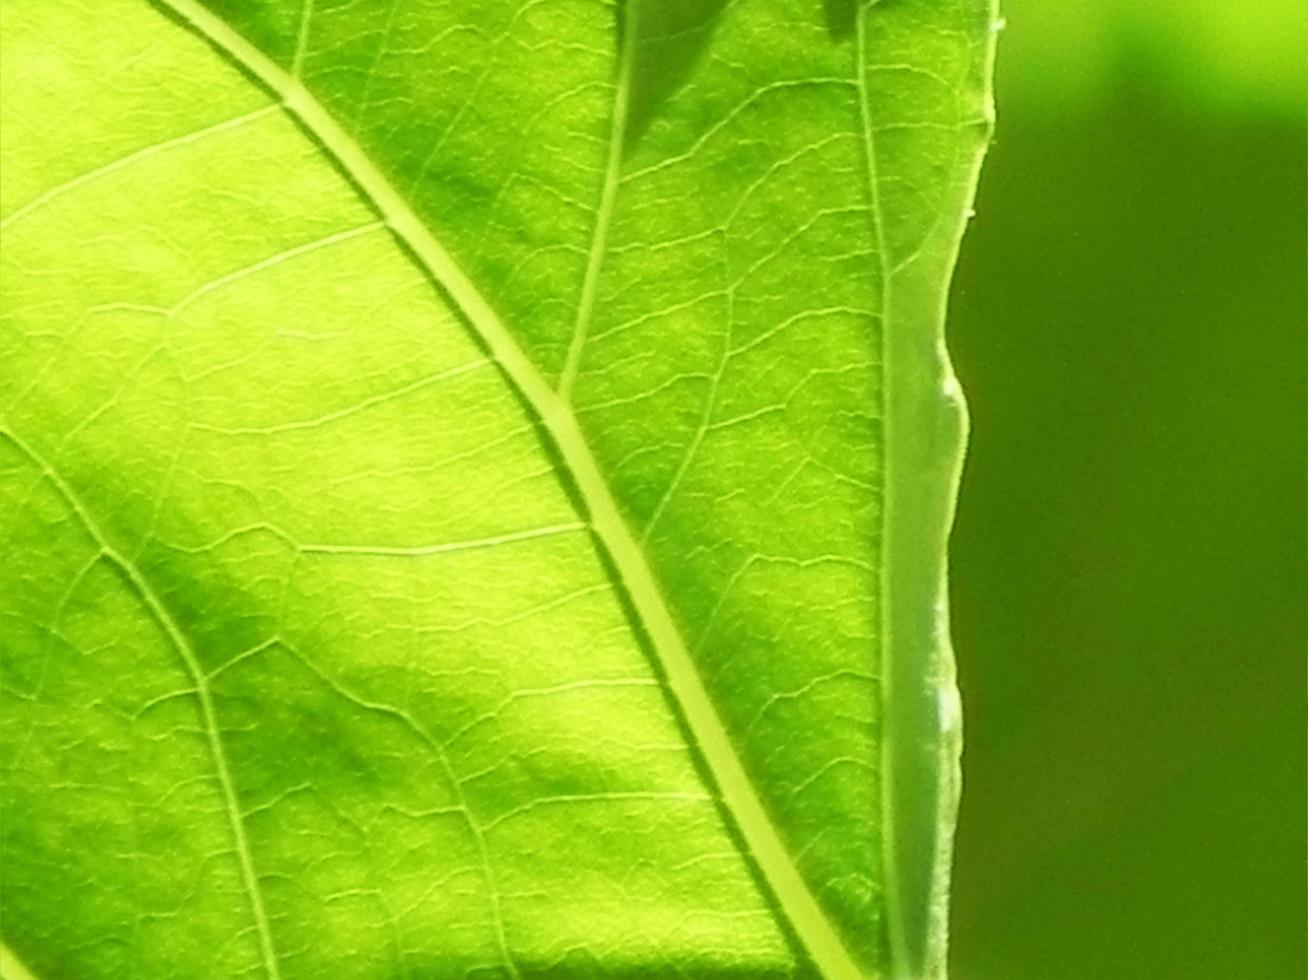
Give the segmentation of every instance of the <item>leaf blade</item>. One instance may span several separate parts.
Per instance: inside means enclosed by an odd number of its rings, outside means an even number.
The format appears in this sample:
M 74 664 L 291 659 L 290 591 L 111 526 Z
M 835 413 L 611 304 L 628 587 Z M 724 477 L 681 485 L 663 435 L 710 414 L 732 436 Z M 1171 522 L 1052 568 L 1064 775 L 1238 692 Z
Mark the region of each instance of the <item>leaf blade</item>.
M 946 438 L 922 458 L 891 437 L 890 419 L 873 418 L 859 400 L 892 404 L 893 391 L 881 392 L 881 372 L 893 390 L 895 378 L 917 374 L 940 358 L 932 338 L 938 335 L 940 301 L 961 222 L 949 222 L 950 200 L 940 204 L 935 224 L 924 231 L 926 207 L 905 207 L 905 228 L 920 241 L 911 248 L 886 246 L 883 215 L 856 231 L 858 206 L 848 208 L 849 223 L 838 206 L 793 210 L 768 185 L 785 168 L 809 174 L 810 186 L 821 187 L 820 167 L 849 160 L 861 120 L 868 166 L 875 164 L 865 72 L 870 58 L 865 35 L 869 17 L 888 29 L 879 33 L 877 59 L 906 38 L 925 37 L 939 22 L 966 25 L 953 47 L 936 61 L 948 65 L 951 57 L 975 73 L 990 34 L 973 30 L 981 4 L 960 2 L 941 14 L 932 4 L 901 4 L 898 12 L 828 4 L 825 25 L 792 3 L 775 24 L 744 4 L 708 8 L 664 4 L 652 16 L 653 28 L 631 28 L 616 84 L 605 84 L 602 70 L 583 81 L 577 90 L 602 92 L 579 115 L 567 115 L 546 144 L 585 145 L 579 134 L 602 117 L 619 123 L 610 125 L 593 223 L 560 225 L 559 235 L 540 237 L 552 212 L 537 214 L 528 241 L 566 254 L 569 240 L 585 240 L 584 262 L 575 264 L 576 302 L 569 321 L 540 313 L 497 273 L 502 236 L 497 231 L 479 253 L 467 230 L 478 225 L 479 211 L 463 216 L 423 199 L 458 184 L 456 152 L 442 175 L 403 190 L 394 182 L 413 168 L 411 140 L 394 140 L 398 154 L 373 159 L 379 144 L 365 142 L 363 122 L 397 90 L 415 92 L 389 65 L 387 45 L 412 33 L 412 12 L 391 4 L 379 41 L 360 46 L 347 38 L 350 57 L 370 66 L 351 82 L 360 104 L 351 111 L 337 88 L 336 121 L 296 79 L 328 76 L 332 53 L 313 44 L 324 23 L 340 40 L 343 14 L 329 3 L 271 4 L 247 14 L 225 13 L 255 38 L 261 38 L 270 58 L 190 0 L 170 3 L 209 25 L 205 33 L 229 33 L 246 67 L 271 85 L 376 205 L 380 199 L 382 220 L 411 247 L 551 433 L 551 449 L 580 489 L 581 515 L 463 535 L 438 544 L 351 544 L 348 540 L 314 544 L 308 551 L 395 557 L 468 551 L 573 529 L 583 519 L 593 524 L 638 614 L 637 633 L 652 638 L 684 723 L 690 717 L 691 741 L 716 777 L 738 831 L 744 832 L 743 855 L 758 866 L 769 885 L 783 927 L 811 951 L 829 977 L 884 971 L 897 975 L 941 970 L 939 950 L 943 935 L 940 820 L 949 823 L 949 770 L 955 764 L 950 733 L 932 735 L 939 694 L 953 689 L 937 615 L 944 534 L 957 466 L 957 448 Z M 667 306 L 659 293 L 695 262 L 695 243 L 712 236 L 691 227 L 689 236 L 667 231 L 688 216 L 693 223 L 698 211 L 687 194 L 714 193 L 714 182 L 731 187 L 695 156 L 727 129 L 763 106 L 764 97 L 785 96 L 781 119 L 812 118 L 809 139 L 772 138 L 768 153 L 739 159 L 738 174 L 758 174 L 730 211 L 731 219 L 756 204 L 755 194 L 777 212 L 752 216 L 758 242 L 747 235 L 732 245 L 753 256 L 734 285 L 722 277 L 704 294 Z M 717 371 L 681 371 L 707 352 L 691 351 L 691 361 L 670 356 L 657 368 L 667 379 L 652 386 L 622 363 L 631 336 L 613 346 L 613 338 L 665 324 L 667 317 L 691 310 L 676 332 L 693 343 L 697 324 L 712 323 L 713 308 L 739 312 L 754 303 L 746 328 L 751 332 L 739 352 L 728 331 L 716 358 Z M 807 323 L 823 328 L 797 349 L 810 372 L 795 390 L 807 400 L 804 413 L 789 411 L 789 398 L 767 403 L 749 392 L 726 366 L 737 355 L 772 371 L 792 346 L 788 336 Z M 907 886 L 895 877 L 898 848 L 919 853 L 924 837 L 896 845 L 891 816 L 911 808 L 876 787 L 894 774 L 898 755 L 906 743 L 934 738 L 924 754 L 919 748 L 898 761 L 909 770 L 910 793 L 926 782 L 932 789 L 911 822 L 926 839 L 930 857 L 909 869 Z M 831 282 L 791 311 L 767 293 L 778 282 L 803 299 L 804 272 L 826 263 L 855 271 L 871 255 L 884 267 L 881 285 L 862 279 L 844 302 L 830 302 Z M 730 53 L 754 43 L 751 34 L 768 37 L 761 50 L 775 58 L 740 75 L 751 94 L 716 120 L 706 112 L 713 71 L 740 69 Z M 898 276 L 918 304 L 905 307 L 915 339 L 893 359 L 918 366 L 890 371 L 878 360 L 892 283 Z M 686 203 L 657 225 L 661 237 L 641 238 L 642 209 L 661 202 L 658 193 L 640 192 L 640 181 L 681 180 L 671 185 Z M 891 738 L 893 718 L 880 719 L 867 684 L 890 685 L 892 661 L 909 662 L 905 695 L 889 699 L 904 709 L 900 732 Z M 833 738 L 813 762 L 813 747 L 790 739 L 832 710 L 853 707 L 842 741 Z M 764 641 L 770 651 L 766 675 L 751 687 L 731 664 L 722 678 L 722 654 Z M 623 472 L 633 454 L 642 453 L 647 431 L 676 434 L 683 440 L 660 458 L 658 473 Z M 744 562 L 726 565 L 703 557 L 701 531 L 721 521 L 715 541 L 731 550 L 734 536 L 756 543 Z M 744 285 L 799 240 L 800 277 L 763 282 L 761 292 L 751 295 Z M 909 644 L 918 654 L 868 655 L 869 644 L 885 643 L 887 616 L 914 623 Z M 920 465 L 927 475 L 915 484 L 929 503 L 894 511 L 894 475 Z M 634 66 L 674 52 L 676 70 L 686 77 L 653 86 Z M 768 498 L 751 516 L 718 506 L 712 495 L 745 489 Z M 984 87 L 954 85 L 947 100 L 936 95 L 923 100 L 934 112 L 975 104 Z M 580 38 L 613 28 L 601 17 L 580 14 L 586 4 L 561 4 Z M 920 534 L 940 542 L 896 563 L 888 541 Z M 959 193 L 966 197 L 974 172 L 962 173 L 954 163 L 942 165 L 956 207 Z M 905 389 L 939 412 L 939 373 Z M 770 441 L 797 462 L 774 474 L 758 468 Z M 346 410 L 362 411 L 432 383 L 421 378 Z M 792 237 L 767 239 L 788 214 L 803 217 Z M 277 423 L 280 431 L 311 428 L 334 413 Z M 822 838 L 840 825 L 857 844 L 833 849 Z M 774 556 L 767 539 L 780 520 L 790 543 Z M 685 382 L 708 381 L 708 398 L 685 400 Z M 829 496 L 818 519 L 800 513 L 816 493 Z M 844 421 L 835 433 L 812 423 L 826 413 Z M 888 816 L 880 825 L 869 817 L 869 801 L 879 799 Z M 889 445 L 887 463 L 867 452 L 878 443 L 878 430 Z M 625 259 L 645 249 L 646 278 Z M 673 392 L 674 398 L 646 412 L 641 401 Z M 805 650 L 823 650 L 823 664 L 804 666 Z M 843 342 L 812 347 L 813 338 L 836 332 Z M 830 48 L 813 45 L 816 28 L 830 32 Z M 871 780 L 840 776 L 844 766 L 872 774 Z M 745 606 L 731 596 L 742 582 L 751 590 Z M 795 714 L 789 706 L 815 700 L 821 708 Z M 879 589 L 871 587 L 885 567 L 898 569 Z M 485 296 L 463 267 L 469 260 L 478 282 L 494 288 Z M 752 119 L 748 132 L 771 133 L 765 120 Z M 791 713 L 779 728 L 769 716 L 784 708 Z M 817 803 L 791 804 L 800 795 L 817 793 Z M 633 99 L 633 129 L 620 122 Z M 624 73 L 636 72 L 634 92 L 622 84 Z M 448 248 L 432 230 L 454 231 Z M 866 189 L 874 200 L 880 183 L 874 173 Z M 950 127 L 915 119 L 904 127 Z M 907 924 L 894 921 L 903 907 L 912 906 Z M 853 350 L 864 363 L 839 365 Z M 641 292 L 634 302 L 624 295 L 630 283 Z M 436 145 L 444 145 L 456 129 L 445 128 Z M 613 313 L 635 310 L 634 324 Z M 650 261 L 653 254 L 677 255 L 672 261 Z M 808 469 L 815 466 L 828 475 L 815 481 Z M 788 591 L 808 601 L 776 600 Z M 787 615 L 802 625 L 786 627 L 778 617 Z M 759 81 L 775 68 L 782 74 L 772 81 Z M 515 314 L 511 329 L 498 310 Z M 910 150 L 921 159 L 935 159 L 919 148 Z M 892 96 L 912 86 L 888 86 Z M 974 133 L 972 155 L 984 134 Z
M 584 944 L 616 969 L 657 956 L 718 971 L 782 975 L 790 958 L 701 785 L 585 534 L 508 535 L 576 520 L 531 427 L 493 372 L 455 319 L 380 229 L 345 238 L 333 228 L 375 226 L 375 219 L 323 161 L 308 180 L 281 162 L 303 152 L 303 136 L 282 116 L 261 117 L 257 133 L 235 130 L 158 157 L 44 213 L 58 235 L 25 221 L 7 234 L 7 311 L 6 429 L 38 436 L 80 490 L 114 519 L 105 537 L 140 560 L 207 659 L 225 732 L 235 741 L 242 810 L 250 815 L 284 975 L 373 975 L 376 969 L 509 972 L 548 965 Z M 6 629 L 6 694 L 17 698 L 42 651 L 53 655 L 40 718 L 39 758 L 6 758 L 5 925 L 20 952 L 54 975 L 107 975 L 140 972 L 242 973 L 259 961 L 233 893 L 236 865 L 201 854 L 225 846 L 199 817 L 214 781 L 184 748 L 192 704 L 185 680 L 153 677 L 160 644 L 89 542 L 41 545 L 51 525 L 23 507 L 6 522 L 5 538 L 29 559 L 5 593 L 30 624 L 49 624 L 78 641 L 69 646 Z M 47 509 L 58 497 L 4 440 L 8 501 L 39 493 Z M 499 530 L 499 547 L 394 556 L 357 554 L 354 544 L 407 548 L 484 538 Z M 154 254 L 146 276 L 127 276 L 123 261 L 155 238 L 178 244 L 171 278 Z M 129 52 L 166 41 L 157 22 L 122 17 Z M 280 216 L 238 190 L 257 175 L 288 199 Z M 62 872 L 41 865 L 43 826 L 68 844 Z M 688 919 L 683 896 L 706 864 L 715 876 Z M 84 784 L 85 816 L 57 812 L 69 783 Z M 91 728 L 97 698 L 119 707 L 122 722 Z M 565 831 L 597 822 L 612 853 Z M 150 855 L 132 833 L 142 823 L 169 845 Z M 489 862 L 460 822 L 469 809 L 485 834 Z M 91 649 L 121 669 L 88 671 L 76 652 Z M 493 895 L 543 890 L 550 902 L 517 897 L 495 914 Z M 88 761 L 49 751 L 71 740 L 95 749 Z M 364 332 L 349 329 L 381 304 L 388 315 Z M 210 899 L 184 898 L 196 867 Z M 585 647 L 556 650 L 553 639 L 582 631 Z M 558 838 L 550 854 L 531 855 L 541 833 Z M 198 855 L 178 850 L 177 831 L 193 836 Z M 80 694 L 78 672 L 109 687 Z M 415 412 L 429 421 L 416 433 L 403 421 Z M 43 889 L 66 896 L 61 908 L 41 899 Z M 623 888 L 626 921 L 610 918 Z M 478 867 L 493 862 L 499 887 Z M 188 914 L 160 917 L 176 901 Z M 52 526 L 77 531 L 56 511 Z M 96 45 L 115 37 L 93 26 Z M 295 895 L 321 895 L 321 909 Z M 312 318 L 296 310 L 311 295 Z
M 636 608 L 678 706 L 728 808 L 793 929 L 824 976 L 855 979 L 861 972 L 811 895 L 739 760 L 657 583 L 627 526 L 566 400 L 568 371 L 565 367 L 559 394 L 537 371 L 494 310 L 466 274 L 359 147 L 304 89 L 198 4 L 182 0 L 164 0 L 200 32 L 266 83 L 339 162 L 382 214 L 388 227 L 404 238 L 437 283 L 446 289 L 548 432 L 584 504 L 590 527 L 604 546 Z M 617 182 L 606 175 L 604 200 L 611 201 Z M 614 147 L 622 148 L 622 127 L 615 124 Z M 602 202 L 596 228 L 604 227 L 606 209 Z M 587 281 L 598 273 L 594 260 L 588 262 Z M 584 285 L 580 317 L 587 317 Z M 596 231 L 597 248 L 602 251 L 603 232 Z M 584 341 L 585 329 L 579 325 L 577 337 Z

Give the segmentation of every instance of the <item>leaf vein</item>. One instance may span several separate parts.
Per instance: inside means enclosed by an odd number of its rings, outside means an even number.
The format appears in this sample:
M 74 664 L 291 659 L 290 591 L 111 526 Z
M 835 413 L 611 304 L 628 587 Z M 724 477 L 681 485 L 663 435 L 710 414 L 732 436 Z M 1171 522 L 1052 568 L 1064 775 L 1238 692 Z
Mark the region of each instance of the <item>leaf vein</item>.
M 648 637 L 672 701 L 680 711 L 727 809 L 748 846 L 747 855 L 761 872 L 788 923 L 826 980 L 861 980 L 863 973 L 804 879 L 735 748 L 643 550 L 630 529 L 569 404 L 535 367 L 500 317 L 465 272 L 357 142 L 301 84 L 195 0 L 151 0 L 168 8 L 222 53 L 269 88 L 384 218 L 389 228 L 463 314 L 470 330 L 489 350 L 507 380 L 535 413 L 560 454 L 562 473 L 572 480 L 585 507 L 594 536 L 612 561 Z M 802 85 L 852 84 L 848 79 L 807 79 Z
M 253 111 L 209 126 L 198 130 L 143 147 L 117 159 L 48 189 L 0 221 L 0 231 L 6 230 L 36 211 L 40 210 L 59 197 L 82 186 L 166 151 L 200 141 L 208 136 L 240 127 L 277 111 L 279 106 L 269 105 Z
M 11 429 L 0 429 L 1 433 L 41 470 L 83 525 L 104 556 L 119 567 L 146 609 L 176 650 L 193 683 L 230 826 L 244 883 L 250 902 L 265 968 L 270 980 L 280 980 L 278 958 L 264 901 L 227 757 L 208 679 L 201 667 L 195 650 L 176 620 L 135 563 L 112 545 L 82 501 L 54 468 Z

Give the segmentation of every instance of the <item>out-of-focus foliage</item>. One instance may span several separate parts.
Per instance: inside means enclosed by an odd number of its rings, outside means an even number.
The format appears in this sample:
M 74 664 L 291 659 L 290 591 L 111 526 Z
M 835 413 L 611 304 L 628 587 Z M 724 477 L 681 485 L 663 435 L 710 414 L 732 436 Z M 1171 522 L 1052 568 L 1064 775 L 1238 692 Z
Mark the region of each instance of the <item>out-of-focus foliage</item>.
M 1296 3 L 1265 4 L 1258 15 L 1236 5 L 1009 2 L 997 82 L 1001 119 L 951 299 L 951 347 L 971 405 L 973 428 L 952 552 L 955 635 L 966 714 L 965 783 L 955 877 L 951 976 L 956 980 L 1288 980 L 1308 975 L 1305 959 L 1305 498 L 1305 268 L 1304 15 Z
M 1176 98 L 1183 111 L 1302 118 L 1305 56 L 1308 51 L 1308 21 L 1298 0 L 1257 0 L 1253 3 L 1187 2 L 1183 0 L 1069 0 L 1055 4 L 1038 0 L 1010 0 L 1004 8 L 1013 28 L 1004 48 L 1005 112 L 1010 115 L 1038 110 L 1059 113 L 1090 108 L 1124 86 Z

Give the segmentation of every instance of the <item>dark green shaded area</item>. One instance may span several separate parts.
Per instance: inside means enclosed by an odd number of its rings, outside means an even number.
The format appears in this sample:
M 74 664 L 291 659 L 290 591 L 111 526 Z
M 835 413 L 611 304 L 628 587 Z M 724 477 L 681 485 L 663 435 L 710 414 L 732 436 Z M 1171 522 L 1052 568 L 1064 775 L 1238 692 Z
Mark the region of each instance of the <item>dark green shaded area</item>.
M 1306 528 L 1305 143 L 1302 119 L 1246 101 L 1240 113 L 1167 83 L 1145 57 L 1108 66 L 1118 80 L 1097 99 L 1053 114 L 1018 88 L 1078 37 L 1028 34 L 1015 22 L 1001 43 L 998 137 L 983 174 L 977 217 L 964 248 L 951 306 L 951 347 L 971 408 L 973 429 L 952 551 L 954 627 L 966 715 L 965 782 L 953 897 L 952 976 L 958 980 L 1230 980 L 1283 980 L 1305 976 L 1305 770 Z

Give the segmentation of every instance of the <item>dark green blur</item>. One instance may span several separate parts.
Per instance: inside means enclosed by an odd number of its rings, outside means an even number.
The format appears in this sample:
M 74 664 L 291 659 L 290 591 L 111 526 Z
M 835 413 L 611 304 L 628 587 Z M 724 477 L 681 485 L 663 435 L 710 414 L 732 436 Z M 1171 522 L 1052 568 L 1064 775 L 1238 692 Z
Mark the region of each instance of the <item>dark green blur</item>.
M 1308 611 L 1306 269 L 1304 15 L 1298 3 L 1235 5 L 1015 0 L 1000 42 L 997 133 L 958 270 L 951 307 L 950 346 L 972 410 L 972 436 L 952 550 L 954 629 L 966 715 L 965 783 L 953 896 L 952 980 L 1302 980 L 1306 975 L 1305 706 Z

